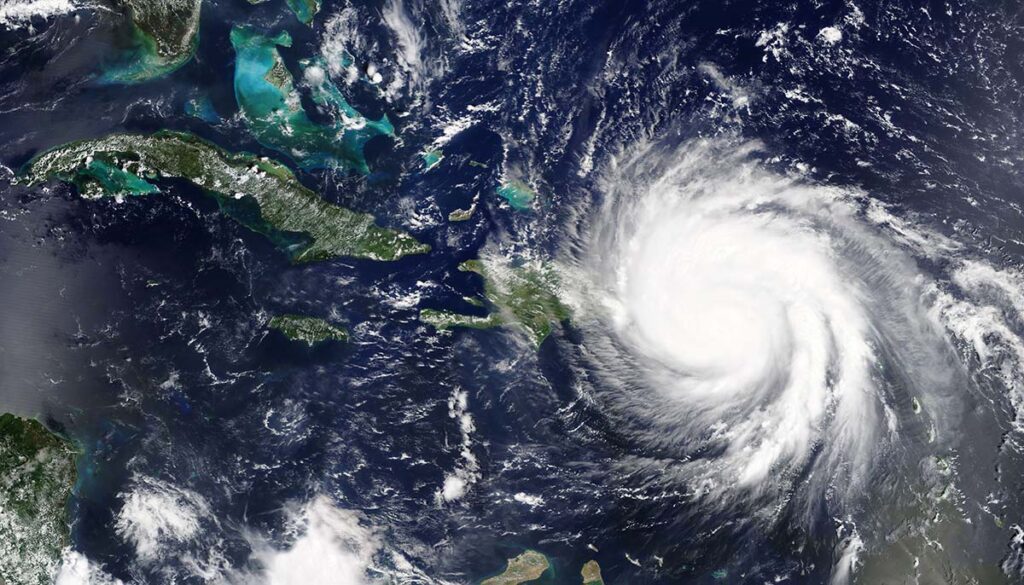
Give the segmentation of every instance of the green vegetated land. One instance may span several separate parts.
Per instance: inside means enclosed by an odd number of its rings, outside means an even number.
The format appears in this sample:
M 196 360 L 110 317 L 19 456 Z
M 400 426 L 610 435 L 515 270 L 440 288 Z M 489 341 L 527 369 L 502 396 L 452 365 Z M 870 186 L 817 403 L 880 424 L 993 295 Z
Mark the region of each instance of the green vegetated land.
M 525 263 L 517 265 L 501 260 L 470 260 L 460 265 L 458 269 L 479 274 L 484 278 L 484 296 L 492 311 L 486 316 L 476 316 L 447 311 L 431 309 L 421 309 L 420 319 L 438 329 L 461 327 L 482 329 L 510 325 L 521 327 L 528 335 L 534 346 L 539 347 L 551 332 L 555 324 L 570 318 L 570 311 L 557 297 L 558 278 L 550 265 L 538 262 Z
M 118 58 L 103 73 L 103 81 L 117 83 L 139 83 L 163 76 L 181 67 L 192 58 L 198 45 L 201 6 L 202 0 L 112 0 L 115 7 L 123 11 L 129 22 L 131 38 L 129 45 Z
M 48 431 L 40 422 L 3 413 L 0 417 L 0 582 L 9 585 L 40 585 L 52 583 L 59 566 L 63 549 L 69 544 L 70 532 L 68 501 L 77 478 L 75 463 L 77 452 L 68 442 Z
M 224 211 L 251 229 L 267 236 L 290 253 L 292 260 L 298 263 L 316 261 L 345 256 L 386 261 L 429 251 L 430 247 L 404 232 L 378 226 L 371 215 L 357 212 L 329 203 L 301 184 L 291 170 L 276 161 L 246 153 L 232 153 L 189 133 L 162 131 L 150 135 L 117 134 L 98 139 L 74 142 L 60 146 L 39 155 L 29 162 L 23 172 L 26 182 L 33 184 L 55 179 L 74 183 L 84 197 L 148 195 L 159 192 L 159 187 L 151 181 L 175 177 L 189 181 L 217 199 Z
M 268 323 L 268 327 L 279 331 L 291 340 L 304 342 L 310 346 L 329 340 L 345 341 L 349 338 L 347 331 L 343 328 L 316 317 L 292 314 L 285 314 L 272 317 Z

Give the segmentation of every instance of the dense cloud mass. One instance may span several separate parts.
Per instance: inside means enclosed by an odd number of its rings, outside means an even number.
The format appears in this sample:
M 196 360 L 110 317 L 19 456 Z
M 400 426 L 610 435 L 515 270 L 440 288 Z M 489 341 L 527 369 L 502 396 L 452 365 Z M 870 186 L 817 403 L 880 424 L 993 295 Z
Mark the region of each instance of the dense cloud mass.
M 900 403 L 949 395 L 957 369 L 948 342 L 929 312 L 924 292 L 929 280 L 916 268 L 912 254 L 862 218 L 871 197 L 858 191 L 828 187 L 766 171 L 753 159 L 760 145 L 722 140 L 691 142 L 669 151 L 648 146 L 626 154 L 602 180 L 608 194 L 588 219 L 576 265 L 588 313 L 602 318 L 586 321 L 594 366 L 607 377 L 606 401 L 636 429 L 637 439 L 681 458 L 680 479 L 711 506 L 742 503 L 747 497 L 780 497 L 797 483 L 818 498 L 830 487 L 840 502 L 865 486 L 875 459 L 882 459 L 902 430 Z

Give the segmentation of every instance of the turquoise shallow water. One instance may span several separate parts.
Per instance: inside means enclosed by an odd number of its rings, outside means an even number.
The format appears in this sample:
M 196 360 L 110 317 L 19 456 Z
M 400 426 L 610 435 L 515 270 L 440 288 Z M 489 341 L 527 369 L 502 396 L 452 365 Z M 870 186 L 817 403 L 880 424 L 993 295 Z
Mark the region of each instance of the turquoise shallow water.
M 512 208 L 518 211 L 524 211 L 530 209 L 531 204 L 537 195 L 524 183 L 518 180 L 514 180 L 506 183 L 497 188 L 496 193 L 501 197 L 507 201 Z
M 287 4 L 299 20 L 305 24 L 310 24 L 316 14 L 319 10 L 320 4 L 319 0 L 287 0 Z
M 83 173 L 86 177 L 98 181 L 106 191 L 119 192 L 136 195 L 150 194 L 159 192 L 158 188 L 154 185 L 132 173 L 125 171 L 102 160 L 97 159 L 90 162 Z
M 291 46 L 291 38 L 286 31 L 274 37 L 265 37 L 247 29 L 237 28 L 232 31 L 231 39 L 236 52 L 234 83 L 235 91 L 239 105 L 250 119 L 250 125 L 262 121 L 264 127 L 276 117 L 281 117 L 288 108 L 285 102 L 285 91 L 294 88 L 280 88 L 270 83 L 267 78 L 277 59 L 276 46 Z
M 278 46 L 290 47 L 292 40 L 286 31 L 274 36 L 265 36 L 252 29 L 237 27 L 231 33 L 232 44 L 236 51 L 234 86 L 237 101 L 252 132 L 263 145 L 288 155 L 304 169 L 325 168 L 341 168 L 366 173 L 370 172 L 362 151 L 367 141 L 376 136 L 393 136 L 395 131 L 385 115 L 380 121 L 370 121 L 350 105 L 333 83 L 325 79 L 310 90 L 314 102 L 332 116 L 334 122 L 329 125 L 319 125 L 312 121 L 303 108 L 291 74 L 284 65 L 278 52 Z M 324 67 L 319 61 L 305 61 L 304 68 Z
M 124 47 L 106 66 L 100 77 L 101 83 L 122 84 L 135 84 L 150 81 L 167 75 L 179 69 L 191 60 L 198 46 L 199 38 L 198 32 L 192 37 L 190 50 L 182 54 L 166 57 L 160 54 L 155 40 L 135 25 L 131 23 L 129 35 Z
M 186 114 L 209 124 L 216 124 L 220 122 L 221 118 L 208 95 L 201 95 L 186 102 L 184 108 Z

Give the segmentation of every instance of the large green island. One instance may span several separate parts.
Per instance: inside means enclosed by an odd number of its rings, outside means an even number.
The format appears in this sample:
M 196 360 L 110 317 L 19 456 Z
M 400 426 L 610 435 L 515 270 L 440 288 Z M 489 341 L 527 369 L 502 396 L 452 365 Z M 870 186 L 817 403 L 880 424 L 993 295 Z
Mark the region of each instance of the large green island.
M 55 179 L 75 184 L 83 197 L 145 195 L 160 192 L 154 180 L 174 178 L 187 180 L 214 197 L 228 214 L 251 229 L 267 236 L 290 253 L 294 262 L 303 263 L 343 256 L 389 261 L 408 255 L 428 252 L 430 248 L 406 233 L 376 225 L 372 216 L 329 203 L 301 184 L 290 169 L 275 161 L 247 153 L 232 153 L 189 133 L 162 131 L 149 135 L 117 134 L 98 139 L 68 143 L 38 155 L 22 171 L 25 182 L 36 184 Z
M 50 432 L 38 421 L 20 418 L 10 414 L 1 414 L 0 419 L 0 582 L 9 585 L 40 585 L 52 583 L 59 566 L 63 549 L 69 544 L 70 532 L 68 501 L 77 477 L 75 462 L 77 453 L 70 444 Z
M 268 323 L 269 328 L 279 331 L 290 340 L 303 342 L 311 347 L 322 342 L 331 340 L 338 341 L 345 341 L 349 338 L 346 330 L 323 319 L 304 315 L 286 314 L 273 316 Z
M 484 278 L 484 295 L 493 310 L 486 316 L 476 316 L 441 310 L 427 309 L 420 310 L 420 319 L 440 330 L 458 327 L 484 329 L 509 325 L 515 325 L 525 330 L 534 346 L 539 347 L 552 331 L 553 325 L 568 319 L 570 315 L 569 309 L 561 302 L 555 292 L 558 286 L 558 278 L 549 265 L 535 262 L 514 265 L 504 260 L 487 259 L 483 260 L 469 260 L 459 265 L 459 270 L 478 274 Z

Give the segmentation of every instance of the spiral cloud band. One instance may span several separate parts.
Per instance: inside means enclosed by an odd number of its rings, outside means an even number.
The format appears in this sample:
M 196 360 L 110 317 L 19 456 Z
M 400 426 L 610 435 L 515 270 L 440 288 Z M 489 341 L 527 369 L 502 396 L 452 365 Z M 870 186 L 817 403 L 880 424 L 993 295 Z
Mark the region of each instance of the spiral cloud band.
M 856 192 L 806 184 L 769 172 L 749 159 L 755 145 L 731 146 L 705 142 L 665 155 L 650 147 L 621 160 L 605 179 L 605 201 L 584 220 L 576 263 L 581 302 L 595 318 L 585 325 L 587 346 L 604 383 L 601 392 L 610 413 L 631 436 L 679 461 L 685 480 L 696 493 L 731 501 L 753 494 L 776 495 L 806 477 L 811 488 L 853 488 L 901 429 L 898 413 L 911 394 L 940 393 L 951 377 L 948 345 L 921 301 L 923 280 L 910 257 L 859 217 L 866 197 Z M 840 475 L 849 481 L 828 483 Z

